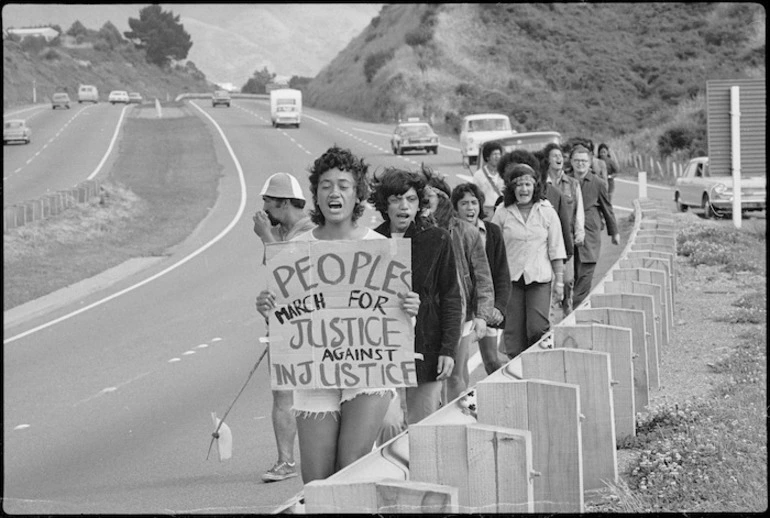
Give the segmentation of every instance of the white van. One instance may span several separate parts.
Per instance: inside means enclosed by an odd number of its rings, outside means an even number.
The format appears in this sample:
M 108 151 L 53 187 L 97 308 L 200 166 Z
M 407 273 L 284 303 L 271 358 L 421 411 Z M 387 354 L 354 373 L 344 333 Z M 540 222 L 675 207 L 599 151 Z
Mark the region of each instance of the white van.
M 302 91 L 288 88 L 283 88 L 270 91 L 271 118 L 273 127 L 277 127 L 281 125 L 293 125 L 297 128 L 300 128 L 302 107 Z
M 99 98 L 98 89 L 92 85 L 80 85 L 78 91 L 78 103 L 88 102 L 99 103 Z
M 462 123 L 460 137 L 460 143 L 463 165 L 467 166 L 476 164 L 479 156 L 479 143 L 494 139 L 508 137 L 513 135 L 517 132 L 512 129 L 511 123 L 509 117 L 503 114 L 486 113 L 484 114 L 476 114 L 465 116 Z

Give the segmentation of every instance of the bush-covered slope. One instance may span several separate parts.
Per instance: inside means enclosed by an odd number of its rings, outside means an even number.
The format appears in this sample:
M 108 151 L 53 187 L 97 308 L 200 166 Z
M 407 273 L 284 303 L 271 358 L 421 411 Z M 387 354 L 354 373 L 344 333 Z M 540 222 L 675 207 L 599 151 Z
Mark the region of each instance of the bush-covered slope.
M 552 128 L 566 134 L 588 133 L 598 139 L 615 137 L 671 122 L 689 105 L 703 106 L 707 79 L 765 76 L 765 10 L 757 3 L 572 3 L 520 4 L 490 3 L 484 4 L 387 4 L 369 26 L 306 87 L 308 104 L 380 122 L 414 114 L 431 118 L 435 124 L 456 132 L 460 118 L 469 113 L 490 111 L 508 113 L 521 132 Z
M 110 90 L 117 89 L 140 92 L 146 100 L 156 98 L 166 101 L 167 95 L 173 98 L 180 93 L 210 91 L 214 88 L 190 61 L 186 66 L 175 66 L 165 69 L 147 63 L 143 53 L 127 42 L 111 45 L 97 41 L 93 47 L 87 43 L 81 48 L 71 48 L 60 45 L 49 46 L 35 43 L 26 38 L 23 42 L 3 40 L 3 109 L 33 102 L 33 80 L 36 90 L 37 102 L 48 102 L 55 91 L 67 91 L 75 101 L 79 84 L 94 84 L 99 90 L 100 96 L 104 101 Z

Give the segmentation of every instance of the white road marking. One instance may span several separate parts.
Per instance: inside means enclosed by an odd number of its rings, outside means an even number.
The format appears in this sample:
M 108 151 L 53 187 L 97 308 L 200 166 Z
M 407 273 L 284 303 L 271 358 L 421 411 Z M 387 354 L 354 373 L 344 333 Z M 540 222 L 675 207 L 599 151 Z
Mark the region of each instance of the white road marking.
M 194 102 L 189 103 L 209 119 L 219 133 L 234 163 L 238 174 L 241 191 L 241 199 L 237 212 L 231 221 L 220 233 L 207 243 L 185 257 L 161 271 L 135 284 L 86 306 L 9 338 L 3 340 L 3 344 L 8 344 L 64 321 L 119 297 L 155 280 L 183 265 L 208 249 L 228 234 L 240 220 L 246 206 L 247 196 L 244 172 L 230 144 L 217 122 Z
M 119 120 L 117 124 L 111 141 L 109 145 L 107 150 L 99 163 L 96 168 L 87 178 L 87 180 L 91 180 L 97 175 L 109 156 L 113 148 L 119 134 L 120 128 L 126 112 L 130 106 L 125 106 L 122 110 Z
M 208 344 L 201 344 L 195 347 L 198 349 L 207 348 L 208 346 Z
M 28 428 L 31 426 L 28 424 L 20 424 L 15 427 L 14 430 L 19 430 Z
M 217 342 L 222 340 L 222 338 L 218 337 L 216 337 L 211 339 L 212 342 Z
M 194 350 L 190 350 L 185 352 L 184 351 L 183 356 L 189 355 L 192 355 L 196 353 Z
M 660 186 L 652 184 L 648 182 L 647 185 L 648 188 L 654 188 L 662 190 L 670 191 L 672 188 L 671 186 Z M 638 185 L 638 181 L 636 181 L 624 179 L 615 178 L 614 182 L 618 183 L 617 182 L 629 184 L 634 185 Z
M 302 116 L 304 117 L 302 118 L 307 118 L 325 126 L 326 126 L 330 125 L 328 123 L 324 121 L 306 114 Z
M 168 363 L 172 363 L 181 361 L 181 359 L 179 358 L 170 358 L 172 359 L 168 360 Z

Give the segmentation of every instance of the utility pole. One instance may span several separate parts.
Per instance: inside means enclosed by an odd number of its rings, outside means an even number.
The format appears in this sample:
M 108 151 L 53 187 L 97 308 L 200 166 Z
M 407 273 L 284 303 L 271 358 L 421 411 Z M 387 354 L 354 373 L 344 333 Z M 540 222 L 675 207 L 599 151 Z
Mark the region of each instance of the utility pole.
M 34 78 L 32 82 L 33 84 L 33 88 L 32 92 L 33 96 L 33 104 L 36 104 L 36 81 Z

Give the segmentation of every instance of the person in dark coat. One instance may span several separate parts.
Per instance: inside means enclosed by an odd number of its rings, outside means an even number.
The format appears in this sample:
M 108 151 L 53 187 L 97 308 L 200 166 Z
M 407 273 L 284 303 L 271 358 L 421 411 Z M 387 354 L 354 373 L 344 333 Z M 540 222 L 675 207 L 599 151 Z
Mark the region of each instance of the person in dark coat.
M 409 424 L 414 424 L 439 408 L 442 383 L 452 373 L 463 319 L 461 293 L 450 233 L 417 216 L 425 185 L 424 176 L 396 168 L 389 168 L 375 177 L 369 201 L 385 220 L 375 231 L 389 238 L 398 237 L 411 238 L 412 262 L 412 290 L 420 295 L 420 303 L 415 326 L 415 350 L 421 357 L 416 360 L 417 387 L 408 387 L 392 400 L 377 441 L 382 444 L 401 432 Z
M 591 290 L 594 271 L 601 251 L 601 236 L 602 216 L 606 222 L 607 232 L 610 236 L 613 244 L 618 245 L 620 238 L 612 205 L 610 201 L 605 183 L 595 175 L 589 174 L 591 163 L 591 155 L 588 149 L 578 144 L 570 151 L 570 160 L 575 178 L 579 181 L 582 195 L 585 214 L 585 239 L 583 244 L 575 247 L 575 283 L 573 297 L 573 307 L 577 308 L 587 296 Z
M 490 374 L 500 368 L 504 363 L 498 352 L 498 344 L 504 324 L 504 317 L 510 293 L 510 276 L 502 231 L 497 225 L 486 220 L 485 207 L 485 195 L 475 183 L 469 182 L 458 185 L 452 190 L 451 199 L 453 207 L 459 218 L 467 220 L 471 224 L 477 227 L 482 237 L 492 277 L 494 290 L 494 299 L 493 320 L 488 323 L 486 335 L 479 339 L 479 349 L 486 373 Z

